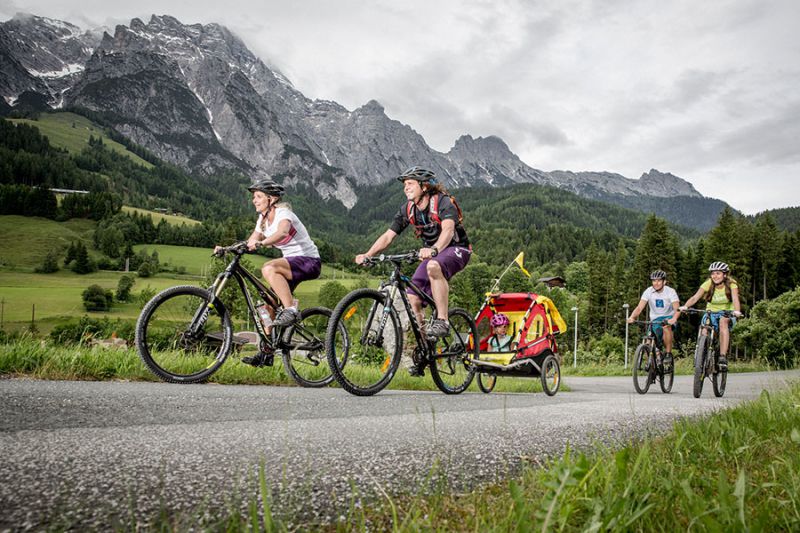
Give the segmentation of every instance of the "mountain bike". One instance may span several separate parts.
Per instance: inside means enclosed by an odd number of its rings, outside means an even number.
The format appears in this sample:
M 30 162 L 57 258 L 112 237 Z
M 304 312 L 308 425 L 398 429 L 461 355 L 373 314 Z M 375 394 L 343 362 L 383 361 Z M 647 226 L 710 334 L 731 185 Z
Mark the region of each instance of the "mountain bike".
M 401 265 L 418 261 L 417 251 L 407 253 L 369 257 L 364 262 L 364 266 L 374 266 L 383 263 L 391 263 L 392 269 L 389 279 L 382 282 L 379 289 L 358 289 L 345 296 L 334 309 L 327 329 L 326 344 L 329 367 L 336 381 L 349 393 L 361 396 L 375 395 L 390 383 L 398 369 L 403 351 L 404 335 L 399 313 L 394 304 L 398 297 L 403 305 L 399 312 L 405 312 L 415 343 L 412 358 L 418 372 L 422 373 L 427 365 L 437 387 L 446 394 L 462 393 L 474 379 L 474 368 L 470 359 L 479 357 L 479 347 L 476 342 L 477 330 L 473 319 L 464 309 L 452 308 L 448 314 L 450 328 L 448 334 L 440 339 L 428 338 L 417 322 L 406 292 L 408 288 L 431 307 L 431 320 L 437 316 L 435 302 L 401 272 Z
M 168 288 L 154 296 L 144 307 L 136 324 L 135 343 L 141 358 L 149 370 L 166 382 L 183 383 L 198 383 L 206 380 L 220 368 L 236 345 L 241 346 L 247 340 L 234 337 L 231 313 L 220 299 L 220 295 L 231 277 L 237 281 L 243 295 L 249 317 L 254 322 L 259 342 L 259 349 L 265 353 L 280 352 L 285 370 L 299 385 L 307 387 L 323 387 L 333 380 L 325 359 L 324 338 L 331 312 L 325 307 L 313 307 L 302 310 L 298 323 L 287 327 L 273 326 L 269 332 L 260 318 L 246 283 L 252 284 L 261 299 L 276 313 L 283 307 L 276 293 L 263 283 L 240 264 L 242 255 L 248 253 L 247 242 L 238 242 L 215 253 L 216 257 L 232 256 L 230 263 L 209 288 L 185 285 Z
M 709 315 L 712 311 L 689 308 L 681 313 L 702 315 L 698 332 L 697 342 L 694 359 L 694 369 L 693 394 L 695 398 L 700 398 L 705 378 L 708 377 L 712 383 L 715 397 L 721 397 L 725 394 L 728 370 L 720 370 L 718 365 L 719 353 L 719 343 L 717 333 L 711 322 Z M 721 316 L 733 317 L 734 313 L 730 311 L 721 311 Z
M 662 393 L 669 393 L 672 389 L 674 378 L 674 361 L 670 368 L 664 368 L 662 358 L 663 356 L 658 338 L 653 330 L 654 321 L 641 321 L 637 320 L 633 322 L 639 324 L 647 328 L 644 335 L 634 354 L 633 375 L 633 381 L 635 389 L 639 394 L 647 393 L 651 385 L 658 379 Z

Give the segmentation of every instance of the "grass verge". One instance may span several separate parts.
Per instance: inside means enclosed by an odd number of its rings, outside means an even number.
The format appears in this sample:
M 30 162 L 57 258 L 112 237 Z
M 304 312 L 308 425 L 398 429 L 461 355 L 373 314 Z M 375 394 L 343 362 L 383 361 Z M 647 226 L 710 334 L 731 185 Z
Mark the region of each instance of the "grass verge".
M 0 343 L 0 375 L 32 377 L 38 379 L 63 380 L 106 380 L 159 381 L 144 365 L 135 349 L 93 347 L 85 345 L 71 346 L 61 346 L 24 335 L 20 339 L 6 343 Z M 280 355 L 276 354 L 274 367 L 255 368 L 240 362 L 240 355 L 251 355 L 256 348 L 248 346 L 239 354 L 233 354 L 208 381 L 220 384 L 277 385 L 296 385 L 284 370 Z M 410 377 L 402 367 L 387 389 L 394 390 L 438 391 L 427 370 L 424 378 Z M 497 392 L 542 392 L 540 379 L 524 378 L 510 379 L 500 378 L 497 387 Z M 468 390 L 477 391 L 477 379 Z M 562 390 L 568 390 L 562 382 Z

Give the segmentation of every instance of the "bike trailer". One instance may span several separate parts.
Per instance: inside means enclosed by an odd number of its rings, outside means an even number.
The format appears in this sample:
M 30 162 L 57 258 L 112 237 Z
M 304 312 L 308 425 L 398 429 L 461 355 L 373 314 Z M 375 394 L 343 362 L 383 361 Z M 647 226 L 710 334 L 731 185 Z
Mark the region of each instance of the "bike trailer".
M 548 355 L 558 356 L 558 347 L 554 336 L 567 331 L 566 324 L 552 300 L 544 296 L 531 293 L 503 293 L 489 295 L 476 317 L 476 322 L 480 344 L 480 363 L 485 363 L 498 370 L 524 369 L 524 373 L 529 375 L 537 370 Z M 489 341 L 492 336 L 491 317 L 501 312 L 509 318 L 508 332 L 516 346 L 514 350 L 505 352 L 490 352 Z M 522 365 L 529 362 L 534 362 L 534 365 Z

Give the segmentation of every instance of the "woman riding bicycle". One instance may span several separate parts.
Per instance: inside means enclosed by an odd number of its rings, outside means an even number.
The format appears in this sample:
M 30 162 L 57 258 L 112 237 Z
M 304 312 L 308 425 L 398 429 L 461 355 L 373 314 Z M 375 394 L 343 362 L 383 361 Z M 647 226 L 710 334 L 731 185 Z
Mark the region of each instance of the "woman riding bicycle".
M 285 191 L 283 186 L 269 179 L 261 179 L 247 189 L 253 194 L 252 202 L 259 215 L 254 231 L 247 241 L 248 249 L 252 251 L 261 246 L 272 246 L 281 250 L 284 257 L 268 261 L 262 266 L 261 273 L 278 296 L 284 308 L 273 321 L 273 325 L 283 327 L 293 325 L 299 319 L 300 314 L 293 299 L 293 292 L 300 282 L 318 278 L 321 272 L 321 261 L 318 250 L 301 221 L 293 212 L 289 204 L 281 201 Z M 254 356 L 242 358 L 242 362 L 255 366 L 263 366 L 272 364 L 273 354 L 260 352 Z M 216 246 L 215 251 L 221 248 Z
M 711 312 L 707 314 L 712 325 L 719 334 L 720 347 L 718 365 L 721 371 L 727 371 L 727 356 L 730 340 L 730 331 L 736 323 L 736 317 L 741 316 L 741 309 L 738 290 L 738 285 L 734 279 L 729 277 L 729 265 L 718 260 L 709 265 L 710 278 L 703 283 L 695 294 L 685 302 L 685 306 L 679 307 L 682 311 L 691 307 L 704 296 L 707 303 L 706 310 Z M 733 312 L 734 317 L 729 317 L 726 312 Z
M 651 286 L 642 293 L 639 304 L 635 307 L 628 319 L 628 323 L 633 323 L 649 303 L 649 315 L 652 322 L 652 329 L 659 341 L 663 343 L 665 353 L 663 364 L 668 373 L 672 368 L 673 362 L 672 349 L 674 336 L 672 330 L 675 325 L 680 314 L 679 309 L 679 297 L 674 289 L 666 285 L 667 274 L 662 270 L 656 270 L 650 274 Z
M 376 240 L 366 253 L 357 255 L 354 262 L 361 265 L 366 257 L 375 255 L 388 247 L 397 236 L 410 225 L 414 226 L 417 237 L 423 241 L 423 246 L 419 251 L 420 264 L 411 279 L 421 290 L 433 298 L 437 309 L 437 314 L 425 333 L 430 337 L 444 337 L 449 333 L 448 310 L 449 278 L 465 268 L 471 257 L 471 247 L 461 221 L 460 210 L 436 179 L 435 172 L 414 166 L 396 178 L 402 183 L 407 201 L 401 205 L 389 229 Z M 418 324 L 424 324 L 423 300 L 408 290 L 409 298 Z

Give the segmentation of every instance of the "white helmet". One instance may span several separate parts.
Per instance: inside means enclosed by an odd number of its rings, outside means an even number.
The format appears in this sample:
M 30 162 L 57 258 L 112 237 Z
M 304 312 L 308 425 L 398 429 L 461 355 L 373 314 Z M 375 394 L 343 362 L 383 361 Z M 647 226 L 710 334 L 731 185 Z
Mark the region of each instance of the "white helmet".
M 725 273 L 729 273 L 729 264 L 719 261 L 715 261 L 710 264 L 708 268 L 708 272 L 719 271 Z

